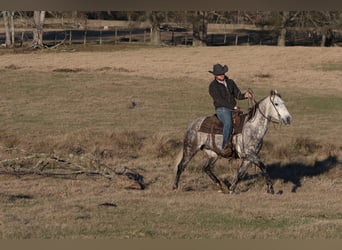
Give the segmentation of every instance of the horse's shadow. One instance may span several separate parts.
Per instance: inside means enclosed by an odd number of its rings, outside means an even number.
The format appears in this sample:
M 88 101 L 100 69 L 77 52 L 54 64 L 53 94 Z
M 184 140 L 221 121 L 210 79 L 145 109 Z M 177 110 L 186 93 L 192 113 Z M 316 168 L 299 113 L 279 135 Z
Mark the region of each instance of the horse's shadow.
M 332 169 L 337 167 L 342 162 L 339 162 L 336 156 L 329 156 L 325 159 L 320 161 L 316 161 L 312 164 L 306 164 L 299 162 L 295 162 L 289 163 L 284 165 L 280 163 L 274 163 L 267 166 L 267 171 L 269 175 L 272 180 L 283 180 L 284 183 L 289 183 L 289 182 L 293 183 L 293 188 L 292 186 L 291 192 L 296 192 L 298 188 L 302 186 L 302 179 L 305 177 L 312 177 L 321 175 L 328 172 Z

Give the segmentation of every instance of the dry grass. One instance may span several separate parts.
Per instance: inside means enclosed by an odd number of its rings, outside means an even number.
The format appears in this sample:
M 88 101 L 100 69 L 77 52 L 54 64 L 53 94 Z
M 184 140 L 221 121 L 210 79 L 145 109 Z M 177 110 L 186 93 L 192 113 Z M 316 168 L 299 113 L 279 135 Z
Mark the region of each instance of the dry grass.
M 254 47 L 180 48 L 164 48 L 146 47 L 96 52 L 36 52 L 21 54 L 2 53 L 0 63 L 0 160 L 21 157 L 34 153 L 56 154 L 65 159 L 84 157 L 103 163 L 115 170 L 131 169 L 142 176 L 147 188 L 143 190 L 128 178 L 115 177 L 111 180 L 98 176 L 81 175 L 69 178 L 51 178 L 34 175 L 4 175 L 4 166 L 0 167 L 0 239 L 49 238 L 150 238 L 187 239 L 197 238 L 216 239 L 340 239 L 342 234 L 342 220 L 340 194 L 342 188 L 341 151 L 342 98 L 340 48 Z M 212 77 L 206 72 L 217 62 L 229 64 L 231 77 L 236 80 L 242 90 L 252 87 L 258 99 L 267 94 L 271 88 L 277 88 L 282 94 L 295 120 L 290 127 L 270 127 L 261 156 L 266 163 L 278 195 L 265 195 L 265 184 L 259 170 L 252 166 L 239 186 L 237 195 L 220 194 L 201 168 L 206 156 L 199 152 L 182 175 L 178 193 L 171 190 L 178 153 L 181 149 L 183 132 L 190 121 L 199 116 L 213 114 L 212 102 L 207 92 L 208 84 Z M 240 162 L 219 159 L 214 169 L 220 178 L 232 180 Z M 32 167 L 36 162 L 29 160 L 15 167 Z M 247 102 L 239 102 L 240 107 L 247 108 Z

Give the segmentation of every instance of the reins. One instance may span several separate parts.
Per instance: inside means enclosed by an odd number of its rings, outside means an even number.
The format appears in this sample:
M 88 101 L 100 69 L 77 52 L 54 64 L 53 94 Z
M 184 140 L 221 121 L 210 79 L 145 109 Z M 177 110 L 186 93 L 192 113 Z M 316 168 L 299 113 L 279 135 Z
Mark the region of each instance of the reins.
M 249 120 L 251 120 L 255 115 L 256 108 L 264 118 L 271 122 L 276 124 L 280 124 L 280 121 L 279 121 L 273 119 L 268 117 L 260 110 L 260 105 L 259 107 L 260 102 L 266 98 L 266 97 L 260 100 L 261 101 L 256 101 L 254 97 L 254 93 L 253 93 L 252 89 L 248 88 L 248 92 L 250 92 L 252 96 L 252 98 L 248 98 L 249 112 L 252 112 L 251 117 L 249 117 Z M 279 120 L 280 120 L 281 117 L 279 112 L 275 105 L 273 99 L 272 101 L 271 96 L 269 96 L 270 100 L 271 103 L 276 111 L 279 118 Z M 253 110 L 254 108 L 254 112 Z

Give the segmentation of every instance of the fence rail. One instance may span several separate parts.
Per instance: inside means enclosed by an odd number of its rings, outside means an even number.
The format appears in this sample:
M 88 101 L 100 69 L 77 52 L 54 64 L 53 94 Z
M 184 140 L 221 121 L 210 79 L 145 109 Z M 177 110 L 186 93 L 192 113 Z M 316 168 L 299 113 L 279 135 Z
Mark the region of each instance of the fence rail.
M 136 42 L 143 43 L 150 43 L 150 28 L 117 28 L 114 27 L 106 29 L 101 29 L 83 30 L 79 29 L 57 30 L 44 30 L 43 42 L 48 46 L 53 46 L 62 42 L 67 45 L 76 44 L 116 44 L 124 42 L 132 43 Z M 240 29 L 221 32 L 217 31 L 208 33 L 206 41 L 208 46 L 250 45 L 277 45 L 278 34 L 273 30 L 253 30 Z M 286 46 L 321 46 L 322 36 L 309 31 L 305 31 L 288 30 L 286 38 Z M 179 45 L 192 45 L 192 31 L 184 29 L 163 29 L 161 32 L 161 41 L 163 44 L 176 46 Z M 19 46 L 32 40 L 32 31 L 15 32 L 15 37 L 16 45 Z M 342 46 L 342 36 L 341 32 L 335 32 L 333 37 L 327 38 L 326 46 L 335 45 Z M 5 34 L 0 32 L 0 44 L 5 43 Z

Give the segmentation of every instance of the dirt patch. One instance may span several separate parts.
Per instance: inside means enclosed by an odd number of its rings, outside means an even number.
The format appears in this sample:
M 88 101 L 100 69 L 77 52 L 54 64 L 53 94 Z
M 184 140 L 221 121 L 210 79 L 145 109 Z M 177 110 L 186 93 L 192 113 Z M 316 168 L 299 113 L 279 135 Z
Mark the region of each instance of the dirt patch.
M 79 72 L 84 71 L 83 69 L 79 68 L 60 68 L 52 70 L 53 72 L 57 72 L 70 73 L 75 73 Z

